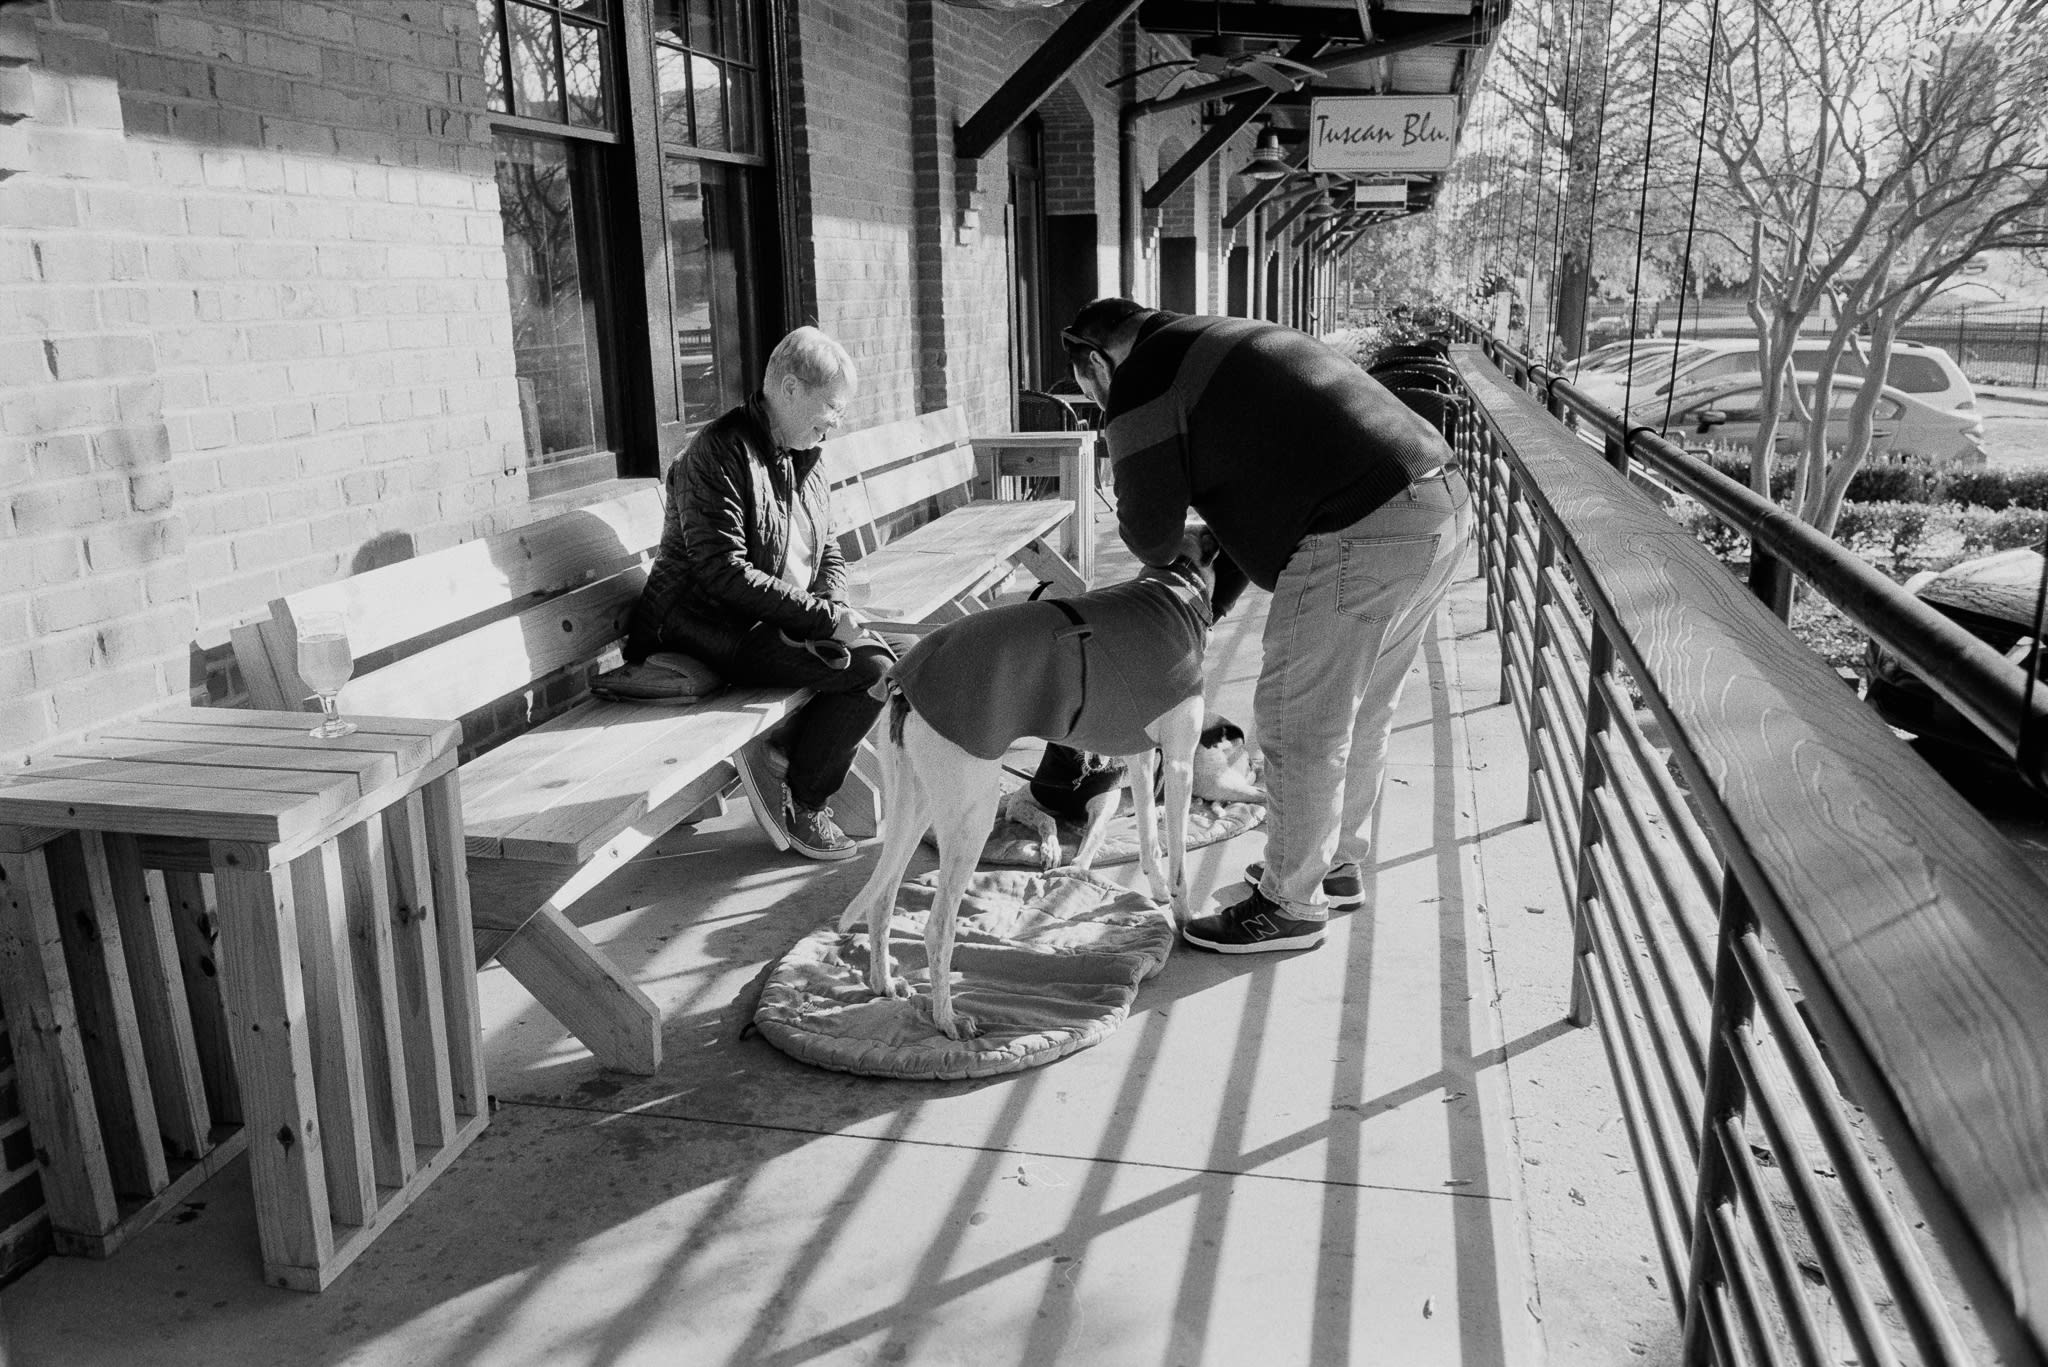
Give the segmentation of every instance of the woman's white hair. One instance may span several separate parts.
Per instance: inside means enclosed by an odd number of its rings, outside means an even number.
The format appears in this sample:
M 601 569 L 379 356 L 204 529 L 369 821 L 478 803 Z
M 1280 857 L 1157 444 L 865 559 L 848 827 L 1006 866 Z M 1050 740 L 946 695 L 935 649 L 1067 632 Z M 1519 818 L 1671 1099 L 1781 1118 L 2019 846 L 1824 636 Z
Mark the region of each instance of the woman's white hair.
M 776 384 L 784 375 L 792 375 L 807 388 L 816 389 L 843 378 L 848 385 L 857 384 L 857 373 L 853 360 L 842 344 L 815 326 L 801 326 L 788 333 L 777 343 L 766 363 L 764 386 Z

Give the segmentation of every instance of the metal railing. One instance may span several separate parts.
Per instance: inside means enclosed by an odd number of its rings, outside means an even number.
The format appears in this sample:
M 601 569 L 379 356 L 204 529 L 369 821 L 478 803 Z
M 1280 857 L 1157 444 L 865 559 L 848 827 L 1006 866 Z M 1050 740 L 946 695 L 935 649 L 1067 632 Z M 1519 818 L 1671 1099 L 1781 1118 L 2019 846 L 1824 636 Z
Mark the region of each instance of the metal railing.
M 1475 491 L 1490 624 L 1502 638 L 1502 699 L 1515 702 L 1528 739 L 1530 817 L 1542 816 L 1575 913 L 1573 1021 L 1600 1024 L 1690 1363 L 2048 1363 L 2048 886 L 1696 540 L 1626 478 L 1636 459 L 1737 526 L 1912 664 L 1939 664 L 1943 695 L 2017 739 L 2020 672 L 1828 541 L 1648 432 L 1632 432 L 1502 347 L 1455 351 L 1472 405 L 1456 442 Z M 1556 420 L 1572 404 L 1608 444 L 1604 458 Z

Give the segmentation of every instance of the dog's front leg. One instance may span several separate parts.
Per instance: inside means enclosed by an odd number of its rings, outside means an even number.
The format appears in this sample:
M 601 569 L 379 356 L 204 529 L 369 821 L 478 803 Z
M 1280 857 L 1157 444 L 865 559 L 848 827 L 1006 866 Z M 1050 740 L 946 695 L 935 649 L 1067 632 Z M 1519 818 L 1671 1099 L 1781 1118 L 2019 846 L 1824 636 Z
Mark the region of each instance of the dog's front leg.
M 1156 735 L 1165 769 L 1164 786 L 1167 810 L 1165 816 L 1169 880 L 1176 924 L 1184 926 L 1194 917 L 1188 889 L 1186 829 L 1191 806 L 1194 756 L 1200 740 L 1204 714 L 1201 698 L 1195 698 L 1169 712 L 1159 721 Z
M 1127 762 L 1135 814 L 1141 867 L 1155 902 L 1170 905 L 1174 902 L 1174 891 L 1160 860 L 1157 800 L 1155 796 L 1155 779 L 1156 752 L 1149 750 L 1129 756 Z M 1178 925 L 1179 914 L 1176 908 L 1174 914 Z

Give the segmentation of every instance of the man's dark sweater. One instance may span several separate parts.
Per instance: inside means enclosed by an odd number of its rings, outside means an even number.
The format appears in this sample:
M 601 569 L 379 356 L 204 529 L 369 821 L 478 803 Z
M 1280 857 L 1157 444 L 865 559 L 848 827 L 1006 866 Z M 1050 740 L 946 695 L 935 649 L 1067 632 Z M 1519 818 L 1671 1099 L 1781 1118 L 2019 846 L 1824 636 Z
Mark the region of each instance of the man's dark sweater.
M 1345 528 L 1400 493 L 1415 477 L 1450 461 L 1451 453 L 1437 432 L 1355 364 L 1300 331 L 1259 321 L 1182 315 L 1161 311 L 1144 320 L 1132 351 L 1116 370 L 1105 416 L 1122 539 L 1145 564 L 1166 565 L 1179 553 L 1187 509 L 1194 508 L 1254 583 L 1270 590 L 1303 536 Z

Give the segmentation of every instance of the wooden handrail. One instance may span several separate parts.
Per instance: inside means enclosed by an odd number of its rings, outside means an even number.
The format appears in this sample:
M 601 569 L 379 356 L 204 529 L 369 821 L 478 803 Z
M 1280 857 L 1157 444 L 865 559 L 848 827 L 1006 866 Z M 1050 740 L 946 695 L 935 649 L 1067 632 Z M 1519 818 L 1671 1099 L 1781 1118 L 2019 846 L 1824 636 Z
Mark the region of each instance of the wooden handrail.
M 1792 970 L 1846 1088 L 1877 1124 L 1999 1348 L 2012 1363 L 2048 1358 L 2048 888 L 2011 846 L 1861 702 L 1691 535 L 1470 346 L 1454 356 L 1491 438 L 1516 470 L 1515 494 L 1532 504 L 1594 619 L 1658 722 L 1731 883 L 1754 909 Z

